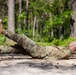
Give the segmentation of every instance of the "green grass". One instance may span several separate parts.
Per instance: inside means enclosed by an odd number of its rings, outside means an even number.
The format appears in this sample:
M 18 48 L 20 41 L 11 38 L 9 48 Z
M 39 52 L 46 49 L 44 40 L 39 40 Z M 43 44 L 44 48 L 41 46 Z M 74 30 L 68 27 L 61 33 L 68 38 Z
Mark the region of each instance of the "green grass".
M 47 43 L 42 42 L 38 42 L 36 43 L 42 46 L 49 46 L 53 45 L 62 46 L 68 46 L 68 44 L 74 41 L 76 41 L 76 38 L 73 38 L 69 37 L 69 38 L 61 40 L 59 39 L 55 39 L 51 42 L 50 43 L 46 42 Z

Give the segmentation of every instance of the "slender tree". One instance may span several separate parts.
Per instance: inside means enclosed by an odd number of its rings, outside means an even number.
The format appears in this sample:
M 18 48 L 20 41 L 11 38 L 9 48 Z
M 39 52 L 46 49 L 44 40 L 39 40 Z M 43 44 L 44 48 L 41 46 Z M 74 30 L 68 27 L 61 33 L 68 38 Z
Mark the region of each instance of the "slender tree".
M 76 35 L 76 16 L 75 18 L 76 14 L 76 0 L 72 0 L 71 3 L 71 9 L 73 12 L 71 19 L 71 26 L 70 24 L 71 32 L 71 37 L 74 37 L 75 39 Z
M 19 0 L 19 14 L 21 14 L 22 10 L 22 0 Z M 20 19 L 19 26 L 20 31 L 21 29 L 21 21 Z
M 26 0 L 26 30 L 28 30 L 28 8 L 29 0 Z
M 15 32 L 15 1 L 13 0 L 8 0 L 8 30 L 14 32 Z

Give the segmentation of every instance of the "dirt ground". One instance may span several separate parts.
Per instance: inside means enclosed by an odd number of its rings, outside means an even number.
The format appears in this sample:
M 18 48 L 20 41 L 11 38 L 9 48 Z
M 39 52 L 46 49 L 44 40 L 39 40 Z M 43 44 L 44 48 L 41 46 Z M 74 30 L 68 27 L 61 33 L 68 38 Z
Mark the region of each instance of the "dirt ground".
M 6 55 L 0 55 L 0 75 L 76 75 L 76 59 L 71 59 L 63 60 L 49 59 L 51 60 L 43 59 L 45 60 L 37 59 L 32 59 L 32 58 L 28 56 L 18 55 L 10 55 L 4 54 Z

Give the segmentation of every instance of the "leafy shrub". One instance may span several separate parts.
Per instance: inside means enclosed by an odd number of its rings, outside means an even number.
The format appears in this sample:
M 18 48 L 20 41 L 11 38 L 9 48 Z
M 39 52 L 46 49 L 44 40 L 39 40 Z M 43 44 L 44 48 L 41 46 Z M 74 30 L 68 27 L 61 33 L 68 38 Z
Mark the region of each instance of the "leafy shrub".
M 43 38 L 43 42 L 49 42 L 53 41 L 54 38 L 53 38 L 49 36 Z
M 5 43 L 6 39 L 7 38 L 2 35 L 0 35 L 0 45 L 3 45 Z

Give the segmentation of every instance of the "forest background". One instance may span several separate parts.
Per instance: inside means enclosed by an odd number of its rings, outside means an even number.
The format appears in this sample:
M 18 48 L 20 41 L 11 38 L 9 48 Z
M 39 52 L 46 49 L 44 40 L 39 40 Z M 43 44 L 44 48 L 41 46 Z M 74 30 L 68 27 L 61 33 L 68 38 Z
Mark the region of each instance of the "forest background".
M 30 38 L 36 42 L 40 45 L 53 45 L 64 46 L 68 46 L 69 43 L 73 41 L 76 41 L 76 29 L 75 18 L 74 18 L 76 10 L 75 8 L 76 2 L 75 0 L 0 0 L 0 17 L 3 21 L 3 24 L 4 28 L 10 31 L 15 32 L 20 34 L 24 34 L 28 36 Z M 5 44 L 6 40 L 6 39 L 7 38 L 2 35 L 0 35 L 0 45 Z

